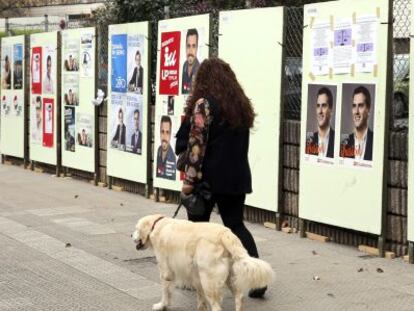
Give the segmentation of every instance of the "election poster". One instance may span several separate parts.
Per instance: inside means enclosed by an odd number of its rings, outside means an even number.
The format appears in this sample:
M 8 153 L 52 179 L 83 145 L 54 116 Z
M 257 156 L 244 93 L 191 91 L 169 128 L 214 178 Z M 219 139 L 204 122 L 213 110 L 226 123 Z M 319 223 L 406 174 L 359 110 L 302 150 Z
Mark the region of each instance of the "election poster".
M 127 38 L 127 34 L 120 34 L 118 35 L 113 35 L 111 39 L 111 53 L 112 61 L 111 84 L 112 92 L 126 93 L 127 91 Z
M 75 107 L 65 107 L 64 110 L 64 148 L 66 151 L 75 152 Z
M 13 49 L 13 89 L 18 90 L 22 89 L 23 83 L 23 44 L 14 44 Z
M 53 147 L 54 127 L 55 127 L 54 122 L 54 100 L 50 98 L 43 98 L 43 146 L 46 147 Z
M 76 126 L 77 138 L 76 140 L 78 145 L 85 147 L 92 148 L 94 139 L 93 124 L 94 120 L 92 115 L 78 113 L 76 117 Z
M 174 31 L 172 32 L 165 32 L 161 33 L 161 41 L 160 64 L 159 91 L 160 95 L 179 95 L 179 84 L 180 52 L 180 45 L 181 31 Z
M 32 48 L 31 69 L 31 86 L 32 94 L 41 94 L 42 92 L 42 86 L 41 82 L 42 78 L 42 47 L 34 47 Z

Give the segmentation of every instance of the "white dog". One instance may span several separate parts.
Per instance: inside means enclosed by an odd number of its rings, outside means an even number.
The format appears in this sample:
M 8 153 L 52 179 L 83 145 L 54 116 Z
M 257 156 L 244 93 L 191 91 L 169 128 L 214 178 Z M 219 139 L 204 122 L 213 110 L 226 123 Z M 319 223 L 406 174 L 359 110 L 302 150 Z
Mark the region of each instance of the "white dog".
M 238 238 L 227 228 L 221 225 L 212 223 L 195 223 L 184 220 L 178 220 L 160 215 L 150 215 L 140 219 L 132 236 L 138 250 L 152 247 L 158 262 L 163 289 L 161 302 L 153 305 L 153 310 L 164 310 L 170 305 L 172 283 L 195 288 L 197 292 L 197 310 L 208 310 L 208 306 L 214 311 L 221 311 L 221 303 L 225 286 L 227 285 L 234 295 L 236 311 L 242 311 L 243 293 L 246 289 L 263 287 L 270 284 L 273 278 L 273 271 L 270 265 L 262 260 L 250 257 Z

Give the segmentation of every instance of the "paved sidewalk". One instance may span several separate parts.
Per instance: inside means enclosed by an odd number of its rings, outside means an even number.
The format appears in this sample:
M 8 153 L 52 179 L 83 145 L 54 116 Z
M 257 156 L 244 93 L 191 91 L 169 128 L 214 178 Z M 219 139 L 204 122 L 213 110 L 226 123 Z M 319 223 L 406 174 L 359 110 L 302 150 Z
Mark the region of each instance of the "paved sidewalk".
M 149 250 L 137 252 L 130 237 L 138 217 L 154 213 L 174 214 L 175 205 L 156 203 L 134 194 L 113 191 L 68 178 L 57 178 L 50 175 L 31 172 L 18 167 L 0 165 L 0 310 L 48 310 L 117 310 L 150 310 L 153 303 L 158 302 L 161 292 L 157 269 L 153 253 Z M 262 258 L 271 263 L 276 273 L 276 282 L 272 285 L 263 300 L 246 299 L 245 309 L 258 311 L 277 310 L 376 310 L 414 310 L 414 265 L 410 265 L 399 259 L 389 260 L 367 256 L 353 248 L 327 243 L 321 243 L 274 231 L 255 224 L 247 224 L 256 240 Z M 196 298 L 193 291 L 175 290 L 171 310 L 195 310 Z M 224 310 L 234 310 L 233 300 L 228 292 L 223 303 Z M 213 215 L 213 221 L 220 222 L 219 216 Z M 185 217 L 182 210 L 178 217 Z

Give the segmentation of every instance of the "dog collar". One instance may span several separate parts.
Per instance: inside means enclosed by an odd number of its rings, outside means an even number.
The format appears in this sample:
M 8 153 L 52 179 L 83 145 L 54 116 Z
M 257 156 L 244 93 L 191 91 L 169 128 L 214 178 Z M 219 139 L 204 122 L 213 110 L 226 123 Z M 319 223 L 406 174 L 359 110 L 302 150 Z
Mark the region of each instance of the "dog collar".
M 150 233 L 151 234 L 154 229 L 156 224 L 157 224 L 157 222 L 163 219 L 164 217 L 165 219 L 165 216 L 161 216 L 155 220 L 152 226 Z

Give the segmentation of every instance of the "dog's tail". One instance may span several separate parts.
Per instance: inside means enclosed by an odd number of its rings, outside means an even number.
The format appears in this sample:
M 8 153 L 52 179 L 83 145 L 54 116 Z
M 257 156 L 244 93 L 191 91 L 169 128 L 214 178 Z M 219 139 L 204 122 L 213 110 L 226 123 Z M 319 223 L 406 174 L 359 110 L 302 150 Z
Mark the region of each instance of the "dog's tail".
M 223 234 L 221 239 L 224 246 L 231 255 L 233 260 L 232 272 L 233 276 L 233 281 L 236 287 L 244 291 L 245 290 L 253 288 L 260 288 L 269 285 L 273 280 L 274 276 L 274 272 L 271 266 L 266 262 L 257 258 L 250 257 L 240 241 L 230 230 L 226 230 Z

